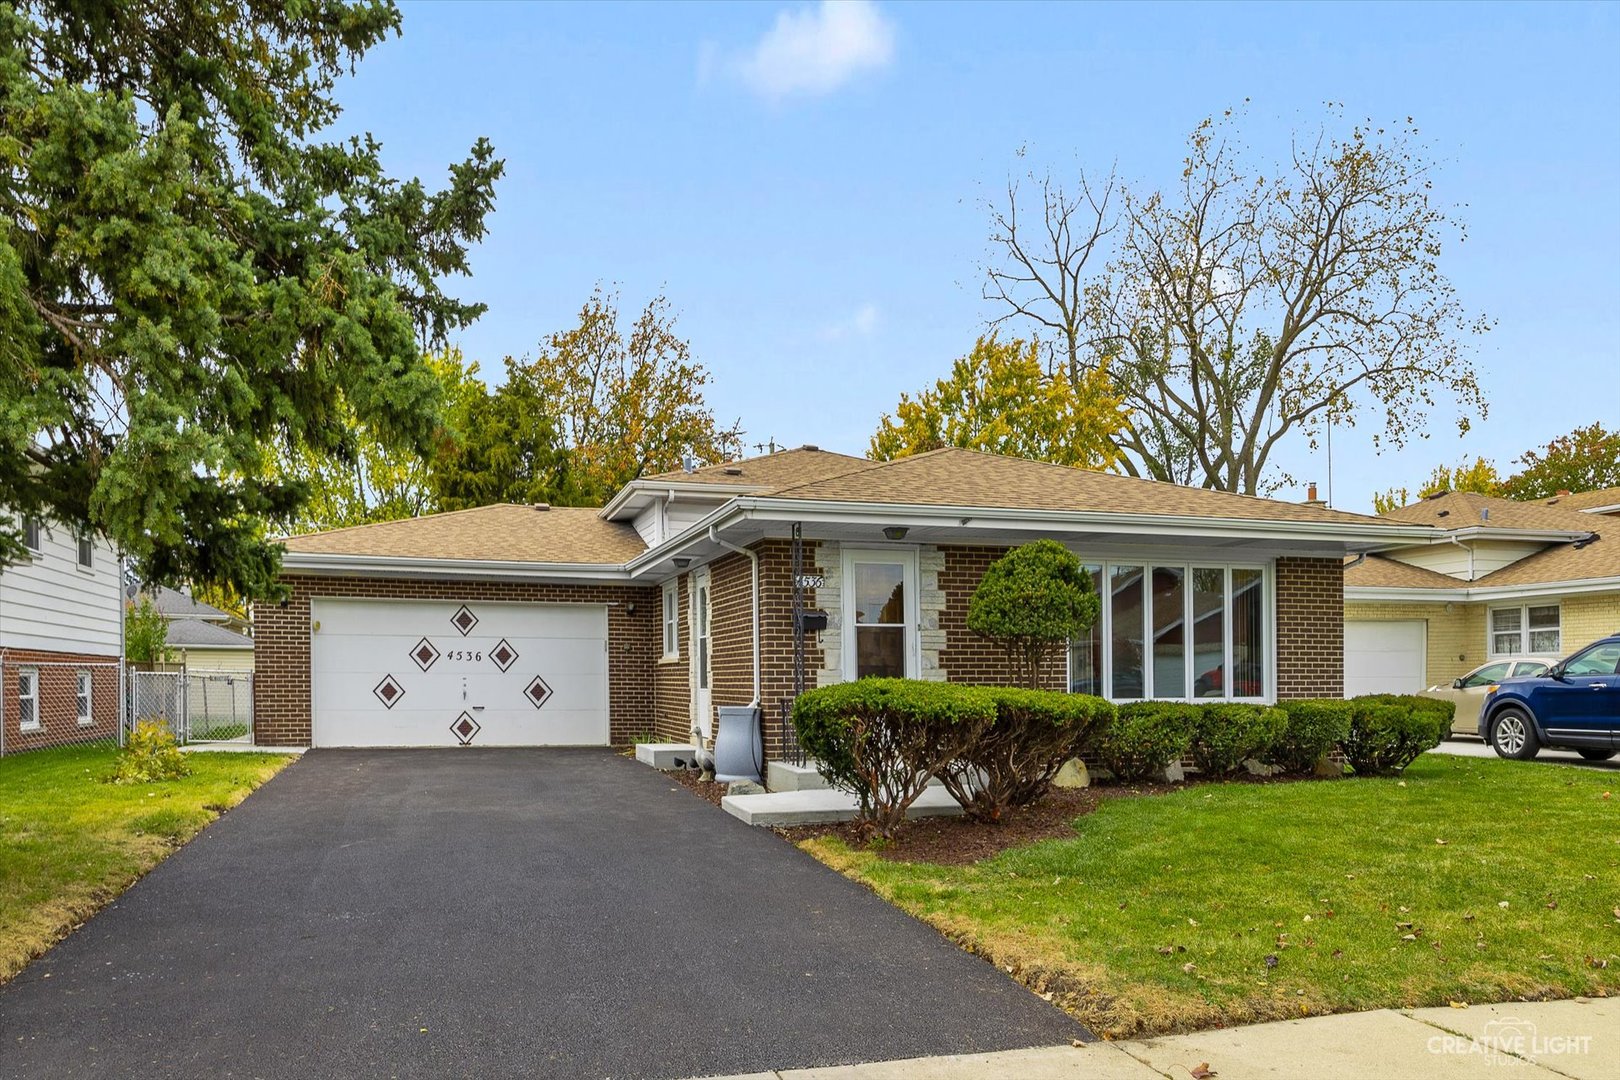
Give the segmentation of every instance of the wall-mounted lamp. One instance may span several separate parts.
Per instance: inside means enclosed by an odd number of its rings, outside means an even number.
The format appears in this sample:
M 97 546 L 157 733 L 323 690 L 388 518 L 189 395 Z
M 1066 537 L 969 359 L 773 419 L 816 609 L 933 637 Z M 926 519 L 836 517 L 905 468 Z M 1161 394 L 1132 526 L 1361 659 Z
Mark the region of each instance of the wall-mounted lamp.
M 908 532 L 908 528 L 903 526 L 890 526 L 884 528 L 882 531 L 885 538 L 892 541 L 896 541 L 904 539 Z
M 636 603 L 633 601 L 626 603 L 626 612 L 629 614 L 634 614 L 636 610 Z

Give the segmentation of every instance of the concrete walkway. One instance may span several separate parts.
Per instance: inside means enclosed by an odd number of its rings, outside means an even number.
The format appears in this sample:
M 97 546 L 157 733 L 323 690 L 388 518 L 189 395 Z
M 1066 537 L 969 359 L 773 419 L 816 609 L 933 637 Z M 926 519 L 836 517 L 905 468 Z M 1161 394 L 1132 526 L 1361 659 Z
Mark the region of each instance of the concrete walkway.
M 748 1074 L 726 1080 L 1148 1080 L 1187 1080 L 1201 1064 L 1222 1080 L 1409 1080 L 1466 1080 L 1483 1076 L 1508 1080 L 1613 1080 L 1620 1075 L 1620 1000 L 1614 998 L 1344 1014 L 1137 1041 L 1067 1045 L 995 1053 L 924 1058 L 846 1066 Z

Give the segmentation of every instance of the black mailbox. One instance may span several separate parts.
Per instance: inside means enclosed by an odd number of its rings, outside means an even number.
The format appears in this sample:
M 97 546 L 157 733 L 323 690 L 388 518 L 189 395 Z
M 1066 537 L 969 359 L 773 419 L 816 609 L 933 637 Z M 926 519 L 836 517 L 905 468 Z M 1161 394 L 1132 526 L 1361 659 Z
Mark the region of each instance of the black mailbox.
M 808 610 L 799 613 L 797 617 L 797 631 L 802 634 L 823 631 L 828 627 L 828 615 L 825 611 L 815 610 Z

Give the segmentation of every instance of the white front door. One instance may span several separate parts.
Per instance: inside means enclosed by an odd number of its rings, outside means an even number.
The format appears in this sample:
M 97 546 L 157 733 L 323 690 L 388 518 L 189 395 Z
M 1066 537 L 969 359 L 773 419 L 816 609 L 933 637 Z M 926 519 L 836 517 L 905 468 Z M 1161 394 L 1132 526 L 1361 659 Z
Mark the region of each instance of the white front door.
M 603 605 L 317 599 L 311 605 L 312 742 L 316 746 L 357 747 L 603 745 L 609 741 L 607 615 Z
M 709 741 L 713 736 L 711 633 L 711 581 L 709 572 L 705 568 L 692 574 L 689 620 L 692 660 L 691 682 L 694 715 L 703 738 Z
M 868 677 L 918 677 L 920 654 L 918 635 L 918 563 L 916 549 L 844 549 L 843 662 L 847 680 Z
M 1426 620 L 1349 620 L 1344 624 L 1344 676 L 1346 697 L 1377 693 L 1414 694 L 1426 689 Z

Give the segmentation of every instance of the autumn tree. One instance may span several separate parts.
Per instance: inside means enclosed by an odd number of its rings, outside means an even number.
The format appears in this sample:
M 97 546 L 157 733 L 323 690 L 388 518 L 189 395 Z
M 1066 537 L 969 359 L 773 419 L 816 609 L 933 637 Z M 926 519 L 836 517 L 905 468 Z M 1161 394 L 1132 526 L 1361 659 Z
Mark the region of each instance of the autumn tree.
M 1459 225 L 1432 197 L 1432 171 L 1411 121 L 1393 128 L 1366 124 L 1298 136 L 1280 160 L 1258 156 L 1243 146 L 1232 113 L 1195 128 L 1178 181 L 1163 187 L 1092 183 L 1082 174 L 1070 189 L 1048 177 L 1031 206 L 1017 183 L 990 207 L 992 259 L 984 293 L 1000 310 L 994 322 L 1034 323 L 1050 336 L 1053 366 L 1074 381 L 1106 364 L 1130 420 L 1112 439 L 1130 473 L 1252 495 L 1290 480 L 1271 467 L 1276 451 L 1293 440 L 1313 443 L 1325 426 L 1377 419 L 1376 445 L 1398 446 L 1428 425 L 1429 413 L 1443 395 L 1456 404 L 1460 429 L 1486 409 L 1465 343 L 1490 325 L 1465 313 L 1440 265 L 1442 250 Z
M 1112 388 L 1106 364 L 1083 371 L 1072 381 L 1064 372 L 1050 373 L 1043 367 L 1041 346 L 1037 340 L 1001 339 L 993 333 L 980 337 L 967 355 L 954 361 L 950 375 L 913 397 L 903 393 L 893 415 L 884 414 L 870 444 L 869 455 L 876 459 L 889 459 L 949 446 L 980 450 L 1087 468 L 1107 469 L 1118 460 L 1114 442 L 1123 420 L 1120 402 Z
M 411 517 L 439 509 L 433 475 L 436 461 L 454 455 L 470 418 L 469 399 L 486 394 L 475 362 L 469 365 L 457 347 L 424 358 L 441 387 L 441 426 L 429 451 L 391 448 L 346 407 L 340 452 L 323 453 L 309 447 L 279 454 L 271 470 L 277 480 L 301 485 L 308 494 L 293 515 L 272 522 L 278 533 L 289 535 Z
M 561 443 L 558 423 L 532 380 L 525 375 L 521 362 L 507 357 L 505 382 L 491 391 L 476 376 L 477 364 L 471 366 L 465 390 L 454 397 L 447 416 L 455 437 L 434 460 L 429 479 L 437 509 L 457 510 L 504 502 L 566 505 L 587 502 L 570 482 L 569 458 Z
M 678 335 L 669 302 L 661 295 L 651 300 L 628 327 L 622 324 L 618 295 L 598 287 L 583 306 L 576 327 L 550 335 L 532 358 L 508 363 L 508 382 L 520 383 L 556 422 L 560 445 L 568 454 L 569 483 L 577 499 L 590 503 L 605 499 L 625 483 L 641 474 L 678 469 L 686 452 L 711 463 L 737 456 L 738 426 L 720 427 L 702 391 L 710 381 L 709 371 L 691 358 L 690 345 Z
M 1544 448 L 1528 451 L 1514 461 L 1523 467 L 1504 482 L 1502 491 L 1510 497 L 1524 500 L 1548 498 L 1562 491 L 1578 492 L 1620 487 L 1620 431 L 1608 431 L 1598 421 L 1551 440 Z
M 445 280 L 467 272 L 467 247 L 482 238 L 501 164 L 481 139 L 440 190 L 388 176 L 373 138 L 323 138 L 339 114 L 334 85 L 372 47 L 400 30 L 401 14 L 390 2 L 142 0 L 120 3 L 25 0 L 0 5 L 0 412 L 0 507 L 100 532 L 138 560 L 143 579 L 223 583 L 250 597 L 276 594 L 279 555 L 264 522 L 298 517 L 310 491 L 297 477 L 271 476 L 275 456 L 345 455 L 351 421 L 391 450 L 430 452 L 440 427 L 439 386 L 421 351 L 474 319 L 483 308 L 448 294 Z M 0 521 L 0 564 L 22 553 L 12 514 Z
M 1418 488 L 1416 499 L 1420 500 L 1438 494 L 1451 491 L 1466 492 L 1495 496 L 1504 494 L 1503 483 L 1494 465 L 1483 457 L 1477 457 L 1472 464 L 1465 462 L 1453 467 L 1437 465 L 1428 479 Z M 1374 495 L 1374 509 L 1377 514 L 1384 514 L 1415 501 L 1407 487 L 1389 489 Z

